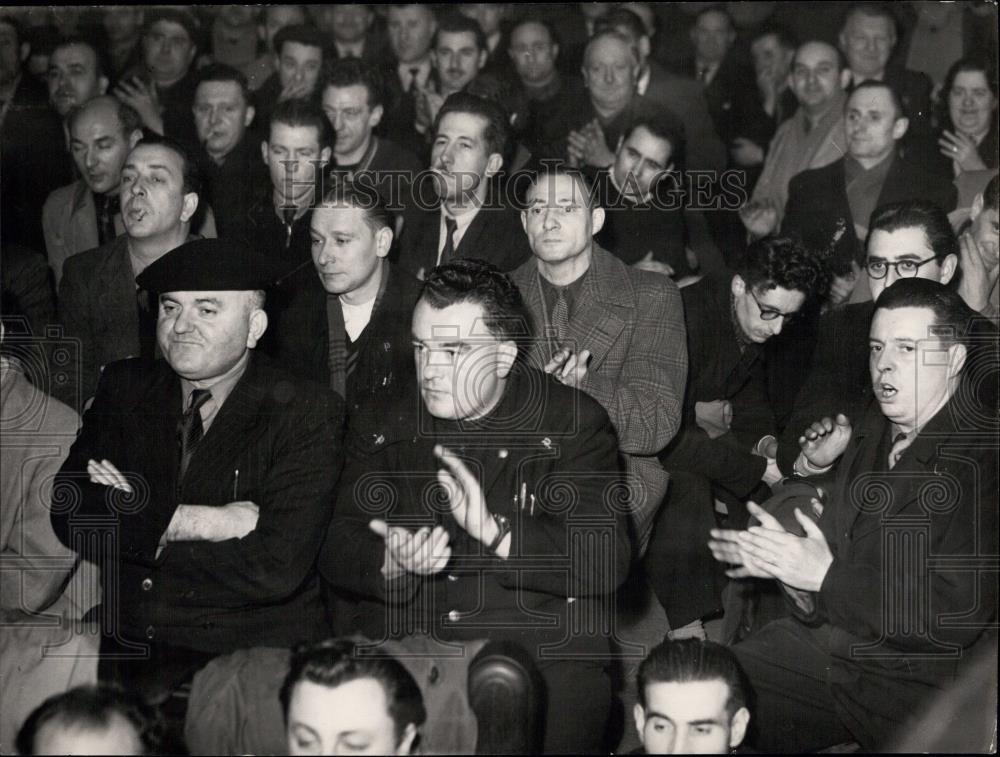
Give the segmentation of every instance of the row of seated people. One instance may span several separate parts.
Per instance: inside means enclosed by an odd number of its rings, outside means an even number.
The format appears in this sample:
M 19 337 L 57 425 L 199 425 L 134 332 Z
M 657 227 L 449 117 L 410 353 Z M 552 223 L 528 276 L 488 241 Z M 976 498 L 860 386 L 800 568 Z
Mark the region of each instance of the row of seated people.
M 324 524 L 345 448 L 339 444 L 339 404 L 275 375 L 264 357 L 248 355 L 268 327 L 259 288 L 274 279 L 275 262 L 222 240 L 195 240 L 167 253 L 140 274 L 139 286 L 160 293 L 159 348 L 169 364 L 125 360 L 104 369 L 102 386 L 58 480 L 52 502 L 69 502 L 71 507 L 53 507 L 52 522 L 65 544 L 102 567 L 104 596 L 119 596 L 118 614 L 105 620 L 100 677 L 140 685 L 155 700 L 166 696 L 207 662 L 248 641 L 248 626 L 260 629 L 252 644 L 284 645 L 300 636 L 311 606 L 317 634 L 326 633 L 312 557 L 317 553 L 334 630 L 366 633 L 371 638 L 421 638 L 420 629 L 445 653 L 449 640 L 470 641 L 490 628 L 489 638 L 508 636 L 535 650 L 547 692 L 568 693 L 567 701 L 548 699 L 545 723 L 571 723 L 579 739 L 579 721 L 568 720 L 563 708 L 595 707 L 595 718 L 607 712 L 610 684 L 600 670 L 577 660 L 581 648 L 599 656 L 608 639 L 590 634 L 565 636 L 577 612 L 609 618 L 614 609 L 602 601 L 622 579 L 632 552 L 641 553 L 642 514 L 655 480 L 647 485 L 639 473 L 627 483 L 626 497 L 612 494 L 620 484 L 618 429 L 581 380 L 589 375 L 589 358 L 560 336 L 559 294 L 530 316 L 530 286 L 515 287 L 521 270 L 537 272 L 539 286 L 567 259 L 545 260 L 545 248 L 567 249 L 566 243 L 592 232 L 602 209 L 585 205 L 589 193 L 577 174 L 558 173 L 538 178 L 525 216 L 540 262 L 515 272 L 512 281 L 487 264 L 459 261 L 433 269 L 422 290 L 407 335 L 417 356 L 417 382 L 392 373 L 405 364 L 380 363 L 381 372 L 351 387 L 367 341 L 350 338 L 344 309 L 344 333 L 326 340 L 330 377 L 343 370 L 348 401 L 347 467 L 340 481 L 334 514 L 324 541 Z M 735 340 L 741 364 L 754 345 L 768 341 L 806 300 L 806 292 L 819 276 L 810 256 L 785 240 L 765 240 L 755 248 L 763 260 L 722 281 L 687 287 L 685 295 L 704 290 L 706 303 L 687 298 L 689 347 L 705 336 Z M 941 210 L 919 202 L 881 209 L 874 219 L 867 268 L 881 304 L 879 287 L 911 276 L 934 279 L 954 307 L 966 308 L 961 299 L 941 284 L 956 274 L 959 244 Z M 845 381 L 833 393 L 841 414 L 800 439 L 801 459 L 795 460 L 794 471 L 822 474 L 842 450 L 816 452 L 827 434 L 841 444 L 852 436 L 844 411 L 859 413 L 870 397 L 875 374 L 865 382 L 862 346 L 839 334 L 818 347 L 839 354 Z M 384 294 L 396 272 L 383 258 L 391 235 L 390 221 L 365 204 L 363 195 L 344 183 L 330 194 L 314 216 L 327 215 L 347 243 L 364 239 L 368 264 Z M 963 387 L 956 419 L 973 437 L 995 407 L 995 374 L 975 332 L 953 313 L 937 323 L 958 324 L 963 345 L 953 379 L 941 391 Z M 575 526 L 566 513 L 551 513 L 560 496 L 547 479 L 565 469 L 577 509 L 590 512 L 579 527 L 601 526 L 614 540 L 574 555 L 563 542 Z M 711 498 L 682 503 L 674 490 L 662 508 L 659 532 L 690 525 L 710 511 Z M 680 431 L 708 451 L 688 465 L 709 478 L 706 468 L 726 454 L 706 448 L 713 445 L 711 415 L 694 407 L 694 421 Z M 996 210 L 980 203 L 963 252 L 995 249 Z M 483 546 L 502 558 L 544 555 L 548 560 L 482 584 L 487 572 L 481 561 Z M 240 387 L 245 393 L 208 449 L 197 447 L 222 404 Z M 224 661 L 214 677 L 225 681 L 250 671 L 250 690 L 264 685 L 254 679 L 259 666 L 239 657 Z M 761 438 L 756 444 L 759 462 L 737 442 L 728 453 L 740 459 L 741 453 L 766 476 L 779 454 L 760 454 L 777 439 Z M 655 538 L 645 562 L 674 561 L 693 579 L 697 555 L 689 562 Z M 827 328 L 846 315 L 858 322 L 850 334 L 863 336 L 871 304 L 833 312 L 822 322 Z M 285 474 L 276 449 L 289 456 L 286 464 L 310 475 L 282 482 L 297 489 L 307 483 L 304 501 L 275 489 Z M 91 547 L 93 527 L 122 529 L 112 555 Z M 733 532 L 718 532 L 717 555 L 727 563 L 743 562 Z M 400 340 L 397 322 L 376 329 L 375 361 Z M 591 242 L 567 261 L 597 271 L 602 253 Z M 564 621 L 548 632 L 529 622 L 542 608 L 562 614 Z M 921 397 L 917 411 L 935 414 L 951 395 Z M 210 328 L 217 315 L 238 313 L 244 328 Z M 126 653 L 145 637 L 153 656 L 140 664 Z M 445 510 L 427 511 L 430 486 L 440 483 Z M 336 270 L 324 272 L 325 239 L 317 259 L 320 283 L 342 279 Z M 539 460 L 530 440 L 560 451 L 557 459 Z M 199 400 L 195 380 L 208 371 L 206 382 L 218 394 Z M 544 339 L 531 343 L 526 323 L 544 321 Z M 888 404 L 900 388 L 888 382 L 874 384 Z M 658 283 L 669 293 L 669 279 L 633 273 L 638 282 Z M 574 660 L 549 659 L 539 652 L 552 645 Z M 836 494 L 849 503 L 852 469 Z M 668 592 L 691 589 L 694 580 L 665 583 Z M 274 470 L 264 470 L 257 445 L 265 444 Z M 581 312 L 580 300 L 563 306 L 567 320 Z M 171 411 L 172 384 L 186 399 Z M 981 462 L 981 475 L 988 479 L 991 449 Z M 804 413 L 818 397 L 799 394 Z M 373 326 L 381 298 L 375 294 L 369 319 Z M 970 380 L 959 380 L 967 351 Z M 365 396 L 378 386 L 385 390 L 374 403 Z M 226 300 L 252 289 L 238 306 Z M 858 740 L 879 738 L 853 727 Z M 586 394 L 566 393 L 566 384 L 580 386 Z M 108 495 L 108 487 L 124 493 L 121 502 Z M 942 601 L 965 600 L 947 590 Z M 691 363 L 695 387 L 701 367 Z M 248 593 L 263 605 L 246 606 Z M 180 436 L 179 456 L 169 451 Z

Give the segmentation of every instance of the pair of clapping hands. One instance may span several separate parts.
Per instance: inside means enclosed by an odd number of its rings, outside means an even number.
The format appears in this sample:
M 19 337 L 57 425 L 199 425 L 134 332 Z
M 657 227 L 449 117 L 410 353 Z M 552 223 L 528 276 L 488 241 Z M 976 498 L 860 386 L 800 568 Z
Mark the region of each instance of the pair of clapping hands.
M 773 578 L 793 589 L 811 592 L 819 591 L 834 558 L 825 537 L 815 521 L 822 515 L 824 506 L 820 499 L 812 498 L 810 503 L 811 513 L 807 514 L 796 508 L 793 514 L 806 535 L 798 536 L 788 532 L 779 521 L 756 503 L 748 502 L 748 511 L 761 523 L 746 530 L 712 529 L 709 547 L 715 559 L 734 566 L 726 572 L 730 578 Z M 825 418 L 812 424 L 799 439 L 802 452 L 811 466 L 817 469 L 827 468 L 844 452 L 851 436 L 851 424 L 845 415 L 841 414 L 834 419 Z
M 369 522 L 369 528 L 384 540 L 386 549 L 382 572 L 388 580 L 407 574 L 432 575 L 444 569 L 449 562 L 452 554 L 448 531 L 441 526 L 425 527 L 414 531 L 398 526 L 390 526 L 385 520 L 375 519 Z M 437 445 L 433 451 L 443 466 L 437 473 L 437 478 L 447 494 L 451 514 L 459 525 L 476 540 L 487 545 L 492 544 L 499 532 L 498 527 L 487 507 L 485 497 L 479 482 L 463 461 L 441 445 Z M 509 555 L 510 541 L 509 535 L 497 547 L 496 554 L 503 559 Z
M 615 161 L 615 154 L 608 146 L 605 135 L 599 121 L 595 118 L 579 129 L 570 131 L 567 143 L 567 156 L 569 164 L 574 167 L 591 166 L 597 168 L 604 168 L 609 166 Z

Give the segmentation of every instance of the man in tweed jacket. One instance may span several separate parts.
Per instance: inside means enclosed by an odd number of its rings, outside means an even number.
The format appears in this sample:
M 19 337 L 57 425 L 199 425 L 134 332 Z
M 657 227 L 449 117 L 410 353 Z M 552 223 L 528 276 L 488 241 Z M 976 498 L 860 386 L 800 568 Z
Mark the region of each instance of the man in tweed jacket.
M 536 340 L 529 354 L 529 363 L 586 392 L 603 406 L 613 422 L 635 491 L 631 500 L 631 517 L 638 549 L 645 548 L 655 514 L 667 489 L 668 477 L 655 455 L 672 440 L 680 425 L 687 365 L 686 335 L 679 291 L 668 277 L 628 267 L 592 240 L 604 223 L 604 210 L 596 205 L 581 175 L 559 170 L 539 176 L 527 194 L 527 208 L 521 216 L 534 256 L 512 273 L 534 320 Z

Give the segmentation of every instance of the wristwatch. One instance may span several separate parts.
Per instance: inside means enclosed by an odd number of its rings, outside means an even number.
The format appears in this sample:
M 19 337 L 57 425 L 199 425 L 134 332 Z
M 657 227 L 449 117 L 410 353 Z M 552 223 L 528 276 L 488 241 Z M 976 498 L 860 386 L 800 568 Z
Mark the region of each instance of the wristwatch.
M 497 534 L 493 541 L 488 545 L 487 549 L 491 552 L 495 552 L 503 540 L 511 531 L 511 525 L 509 519 L 502 515 L 496 514 L 491 515 L 498 528 Z

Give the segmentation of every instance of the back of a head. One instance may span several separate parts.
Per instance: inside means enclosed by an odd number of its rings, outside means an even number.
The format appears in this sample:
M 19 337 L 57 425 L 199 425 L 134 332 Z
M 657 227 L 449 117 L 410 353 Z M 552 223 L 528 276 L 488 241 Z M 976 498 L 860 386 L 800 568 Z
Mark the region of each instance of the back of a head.
M 771 288 L 778 287 L 791 291 L 801 291 L 808 300 L 827 289 L 829 278 L 825 257 L 806 248 L 797 238 L 769 236 L 757 240 L 750 244 L 742 261 L 736 271 L 750 288 Z
M 158 711 L 144 703 L 139 696 L 128 694 L 119 688 L 102 684 L 98 686 L 81 686 L 51 697 L 36 708 L 25 721 L 18 733 L 16 742 L 18 753 L 25 755 L 44 753 L 38 751 L 37 738 L 43 729 L 61 729 L 67 731 L 105 731 L 116 724 L 116 720 L 125 722 L 133 732 L 136 741 L 142 745 L 142 754 L 159 754 L 166 735 L 165 722 Z
M 531 336 L 530 319 L 520 291 L 510 278 L 490 263 L 474 258 L 461 258 L 431 270 L 424 281 L 421 298 L 433 308 L 439 310 L 460 303 L 472 303 L 480 305 L 484 312 L 484 326 L 500 341 L 512 340 L 519 344 Z
M 731 716 L 738 710 L 747 705 L 743 674 L 734 655 L 726 647 L 714 642 L 695 639 L 666 640 L 653 648 L 640 665 L 637 676 L 637 692 L 640 704 L 646 708 L 646 687 L 655 683 L 681 683 L 720 680 L 727 684 L 729 691 L 726 707 L 727 714 Z
M 420 689 L 413 677 L 401 663 L 390 657 L 360 655 L 356 643 L 348 639 L 332 639 L 313 645 L 304 645 L 293 650 L 290 666 L 279 695 L 286 719 L 296 684 L 306 681 L 332 689 L 359 679 L 371 679 L 379 684 L 385 694 L 388 712 L 394 723 L 397 742 L 409 724 L 418 728 L 425 722 L 427 714 Z
M 935 203 L 925 200 L 910 200 L 878 206 L 873 213 L 870 220 L 866 248 L 876 231 L 880 231 L 889 233 L 906 228 L 921 228 L 927 237 L 928 244 L 938 260 L 942 260 L 949 255 L 959 256 L 959 242 L 946 213 Z

